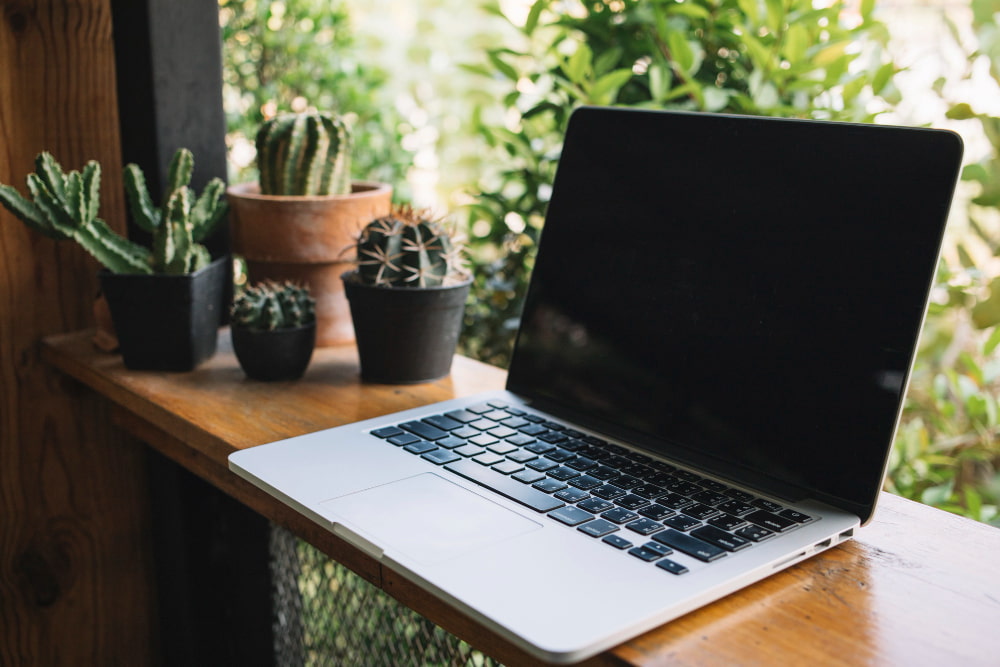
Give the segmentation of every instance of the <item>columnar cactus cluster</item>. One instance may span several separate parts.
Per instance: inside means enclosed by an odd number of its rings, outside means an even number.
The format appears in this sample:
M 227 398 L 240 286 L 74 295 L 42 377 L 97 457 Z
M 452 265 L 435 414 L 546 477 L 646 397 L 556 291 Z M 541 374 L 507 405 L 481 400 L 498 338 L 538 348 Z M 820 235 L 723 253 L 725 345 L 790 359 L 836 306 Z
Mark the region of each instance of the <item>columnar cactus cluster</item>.
M 247 287 L 234 298 L 232 309 L 232 324 L 258 331 L 266 331 L 295 328 L 315 322 L 315 300 L 310 294 L 308 288 L 289 282 L 281 282 L 266 281 L 256 285 Z
M 81 173 L 75 170 L 66 173 L 51 154 L 44 152 L 36 157 L 34 173 L 28 175 L 26 180 L 32 199 L 25 198 L 10 185 L 0 185 L 0 203 L 30 228 L 56 240 L 74 240 L 113 273 L 149 274 L 154 273 L 190 273 L 210 263 L 209 251 L 197 242 L 208 236 L 225 216 L 226 204 L 220 198 L 225 186 L 220 179 L 214 179 L 196 201 L 188 187 L 193 163 L 190 151 L 179 149 L 171 164 L 167 195 L 161 210 L 153 207 L 141 170 L 135 165 L 127 165 L 125 172 L 126 195 L 137 224 L 153 234 L 153 250 L 145 248 L 119 235 L 98 217 L 101 168 L 96 161 L 87 162 Z
M 337 195 L 351 193 L 350 166 L 351 135 L 343 118 L 322 113 L 308 112 L 306 113 L 280 115 L 263 123 L 256 137 L 257 160 L 261 193 L 269 195 Z
M 452 231 L 439 222 L 428 219 L 426 213 L 407 207 L 396 207 L 389 215 L 372 221 L 361 231 L 356 248 L 359 279 L 365 284 L 393 287 L 405 286 L 429 287 L 453 284 L 468 277 L 462 259 L 463 248 L 453 237 Z
M 152 270 L 157 273 L 176 274 L 190 273 L 206 266 L 212 261 L 209 252 L 200 242 L 208 236 L 225 216 L 227 209 L 225 201 L 221 199 L 225 186 L 221 179 L 214 178 L 205 187 L 200 197 L 195 197 L 189 186 L 193 170 L 193 157 L 189 149 L 181 148 L 175 153 L 169 166 L 166 192 L 162 206 L 158 208 L 153 205 L 142 170 L 135 164 L 126 165 L 124 176 L 125 191 L 134 220 L 139 227 L 153 235 Z

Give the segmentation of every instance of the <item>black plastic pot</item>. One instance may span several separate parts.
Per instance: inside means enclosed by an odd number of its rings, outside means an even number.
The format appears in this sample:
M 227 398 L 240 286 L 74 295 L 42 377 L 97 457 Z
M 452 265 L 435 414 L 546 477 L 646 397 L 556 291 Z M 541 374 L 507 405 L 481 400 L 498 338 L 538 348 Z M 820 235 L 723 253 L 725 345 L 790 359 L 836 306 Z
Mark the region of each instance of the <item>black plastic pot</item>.
M 236 325 L 231 325 L 231 334 L 234 350 L 241 367 L 247 376 L 255 380 L 270 381 L 295 380 L 301 378 L 309 364 L 316 342 L 316 322 L 296 328 L 268 331 L 258 331 Z
M 361 376 L 364 381 L 391 384 L 407 384 L 431 381 L 449 375 L 462 324 L 465 304 L 472 280 L 454 286 L 421 288 L 411 287 L 376 287 L 355 282 L 351 271 L 342 275 L 351 311 L 361 366 Z
M 99 275 L 101 289 L 108 303 L 125 366 L 133 370 L 188 371 L 215 355 L 218 333 L 227 305 L 224 301 L 227 294 L 226 284 L 232 277 L 229 257 L 221 257 L 196 273 L 179 275 L 116 274 L 102 269 Z

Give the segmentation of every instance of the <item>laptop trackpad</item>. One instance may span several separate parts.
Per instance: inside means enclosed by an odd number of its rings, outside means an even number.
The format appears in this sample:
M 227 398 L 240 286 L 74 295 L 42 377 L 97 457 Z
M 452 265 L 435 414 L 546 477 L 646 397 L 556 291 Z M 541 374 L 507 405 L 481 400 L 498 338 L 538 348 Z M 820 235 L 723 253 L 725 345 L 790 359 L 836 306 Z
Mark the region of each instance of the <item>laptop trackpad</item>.
M 334 522 L 346 522 L 346 527 L 358 529 L 378 547 L 386 551 L 396 550 L 418 562 L 427 564 L 441 562 L 471 552 L 524 533 L 539 529 L 542 525 L 462 487 L 434 473 L 423 473 L 320 503 L 319 508 L 322 515 Z

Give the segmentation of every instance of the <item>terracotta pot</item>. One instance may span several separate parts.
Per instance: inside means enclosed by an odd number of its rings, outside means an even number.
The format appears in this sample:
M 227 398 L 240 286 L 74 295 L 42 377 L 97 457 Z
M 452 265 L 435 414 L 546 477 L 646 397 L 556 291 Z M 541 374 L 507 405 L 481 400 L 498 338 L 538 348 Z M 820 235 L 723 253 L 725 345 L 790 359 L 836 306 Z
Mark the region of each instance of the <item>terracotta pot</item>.
M 355 182 L 350 195 L 310 196 L 260 195 L 258 184 L 243 184 L 230 187 L 226 194 L 231 208 L 230 222 L 233 251 L 246 259 L 249 280 L 254 283 L 264 280 L 290 280 L 308 286 L 316 301 L 317 332 L 316 343 L 319 347 L 354 341 L 354 332 L 340 274 L 352 268 L 352 247 L 360 230 L 372 220 L 390 214 L 392 189 L 387 183 Z

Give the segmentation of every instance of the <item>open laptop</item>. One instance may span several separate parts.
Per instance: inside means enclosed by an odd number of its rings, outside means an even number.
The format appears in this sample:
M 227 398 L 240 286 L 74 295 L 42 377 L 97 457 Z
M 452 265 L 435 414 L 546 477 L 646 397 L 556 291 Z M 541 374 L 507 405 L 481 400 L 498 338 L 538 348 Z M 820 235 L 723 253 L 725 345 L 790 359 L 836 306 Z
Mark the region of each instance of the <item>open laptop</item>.
M 442 403 L 240 451 L 230 456 L 230 469 L 542 660 L 563 663 L 582 660 L 848 539 L 872 517 L 907 384 L 961 159 L 962 145 L 956 134 L 938 130 L 613 108 L 580 108 L 571 117 L 505 391 Z

